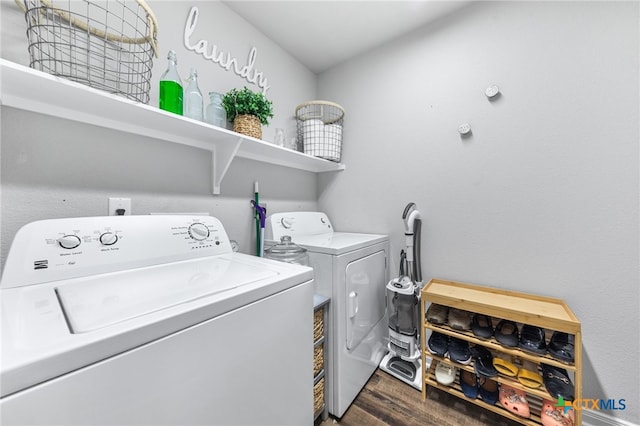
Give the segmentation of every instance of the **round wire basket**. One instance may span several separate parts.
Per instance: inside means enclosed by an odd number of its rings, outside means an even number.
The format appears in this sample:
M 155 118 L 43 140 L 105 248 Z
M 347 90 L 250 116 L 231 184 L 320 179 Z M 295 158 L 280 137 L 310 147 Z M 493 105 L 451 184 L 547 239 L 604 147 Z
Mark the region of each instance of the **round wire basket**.
M 302 146 L 302 151 L 307 154 L 336 162 L 341 162 L 342 142 L 342 133 L 344 118 L 344 109 L 339 105 L 335 103 L 327 101 L 316 100 L 307 102 L 296 107 L 296 112 L 298 144 Z
M 157 55 L 157 20 L 145 0 L 15 0 L 25 13 L 27 26 L 28 49 L 30 56 L 30 67 L 143 103 L 148 104 L 153 57 Z

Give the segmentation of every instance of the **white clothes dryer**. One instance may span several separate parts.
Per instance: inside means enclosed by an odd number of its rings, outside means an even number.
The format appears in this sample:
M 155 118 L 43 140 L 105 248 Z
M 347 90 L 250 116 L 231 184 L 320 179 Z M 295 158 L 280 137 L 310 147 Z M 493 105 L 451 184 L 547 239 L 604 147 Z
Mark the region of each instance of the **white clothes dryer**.
M 315 292 L 330 298 L 328 318 L 326 400 L 328 412 L 337 417 L 341 417 L 375 371 L 386 352 L 387 321 L 385 313 L 385 287 L 389 279 L 389 241 L 387 235 L 340 232 L 335 232 L 327 215 L 321 212 L 285 212 L 270 215 L 267 219 L 265 234 L 265 245 L 269 246 L 281 241 L 282 236 L 290 235 L 294 243 L 307 249 L 310 265 L 314 271 Z
M 242 424 L 300 425 L 313 423 L 313 269 L 233 252 L 225 229 L 215 217 L 169 216 L 114 216 L 44 220 L 26 225 L 17 233 L 7 259 L 0 284 L 1 328 L 0 393 L 0 423 L 39 425 L 219 425 Z

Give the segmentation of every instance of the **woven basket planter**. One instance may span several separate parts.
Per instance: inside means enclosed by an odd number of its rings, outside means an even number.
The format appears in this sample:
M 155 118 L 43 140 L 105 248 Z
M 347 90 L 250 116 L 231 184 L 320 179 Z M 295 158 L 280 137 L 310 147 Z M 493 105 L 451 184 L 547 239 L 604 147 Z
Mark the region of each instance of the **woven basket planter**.
M 262 139 L 262 133 L 261 122 L 256 116 L 244 114 L 242 115 L 237 115 L 234 120 L 233 131 L 258 139 Z

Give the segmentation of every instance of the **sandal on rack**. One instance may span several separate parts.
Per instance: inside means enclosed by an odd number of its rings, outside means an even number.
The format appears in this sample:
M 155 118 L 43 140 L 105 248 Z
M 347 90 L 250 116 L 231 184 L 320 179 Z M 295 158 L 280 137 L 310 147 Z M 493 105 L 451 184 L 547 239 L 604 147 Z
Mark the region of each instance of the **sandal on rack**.
M 460 384 L 463 394 L 467 397 L 473 399 L 477 398 L 479 392 L 478 377 L 472 372 L 465 370 L 460 370 Z
M 443 305 L 432 303 L 427 310 L 426 314 L 426 318 L 430 323 L 435 324 L 444 324 L 447 322 L 449 309 L 448 307 Z
M 483 377 L 479 377 L 479 395 L 482 400 L 490 405 L 494 405 L 499 400 L 499 396 L 498 383 L 494 380 L 489 378 Z
M 515 322 L 508 320 L 500 320 L 496 327 L 494 332 L 494 336 L 498 342 L 504 346 L 509 347 L 517 347 L 519 335 L 517 325 Z
M 574 385 L 570 379 L 566 370 L 562 368 L 557 367 L 546 364 L 541 364 L 542 375 L 544 384 L 546 389 L 552 397 L 557 398 L 563 397 L 566 400 L 573 401 L 575 393 Z
M 474 367 L 475 371 L 478 376 L 493 377 L 498 375 L 498 371 L 493 364 L 493 356 L 491 352 L 485 347 L 477 345 L 471 348 L 471 353 L 474 358 Z
M 530 411 L 528 402 L 524 391 L 512 387 L 504 384 L 500 384 L 499 399 L 502 406 L 516 415 L 526 418 L 530 418 Z
M 445 362 L 438 362 L 438 363 L 435 369 L 435 377 L 438 383 L 448 386 L 454 382 L 456 376 L 457 368 L 452 365 Z
M 552 401 L 544 398 L 542 405 L 541 412 L 541 424 L 544 426 L 574 426 L 575 414 L 573 409 L 566 410 Z
M 545 333 L 543 329 L 539 327 L 526 324 L 523 324 L 518 345 L 520 349 L 533 353 L 541 355 L 545 354 L 547 350 L 545 339 Z
M 523 361 L 522 365 L 517 376 L 519 382 L 523 385 L 530 388 L 539 388 L 543 383 L 542 376 L 538 372 L 538 365 L 530 361 Z
M 461 309 L 454 308 L 450 308 L 448 316 L 448 325 L 452 328 L 456 330 L 470 330 L 472 321 L 472 313 Z
M 571 334 L 556 331 L 552 335 L 547 349 L 550 355 L 556 359 L 568 363 L 574 363 L 574 354 L 575 336 Z
M 429 352 L 433 354 L 438 356 L 443 357 L 447 354 L 449 346 L 449 336 L 433 331 L 427 342 L 427 348 Z
M 497 371 L 501 374 L 510 377 L 516 377 L 519 371 L 518 367 L 514 364 L 511 356 L 507 354 L 503 353 L 498 353 L 493 360 L 493 364 Z
M 493 328 L 491 320 L 489 316 L 481 314 L 473 314 L 471 328 L 474 335 L 480 338 L 485 339 L 489 339 L 493 334 Z
M 450 360 L 461 364 L 466 365 L 471 362 L 472 357 L 468 342 L 464 340 L 453 337 L 450 337 L 449 343 L 448 354 Z

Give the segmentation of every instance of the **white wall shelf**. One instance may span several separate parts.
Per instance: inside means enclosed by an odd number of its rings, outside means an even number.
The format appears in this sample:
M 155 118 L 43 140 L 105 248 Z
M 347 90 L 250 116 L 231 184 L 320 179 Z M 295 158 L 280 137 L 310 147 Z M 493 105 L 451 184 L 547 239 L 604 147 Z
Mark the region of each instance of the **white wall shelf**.
M 344 170 L 346 165 L 311 156 L 228 130 L 180 116 L 137 102 L 23 66 L 0 58 L 0 105 L 116 130 L 207 150 L 212 153 L 212 194 L 220 194 L 220 185 L 233 159 L 237 157 L 318 173 Z

